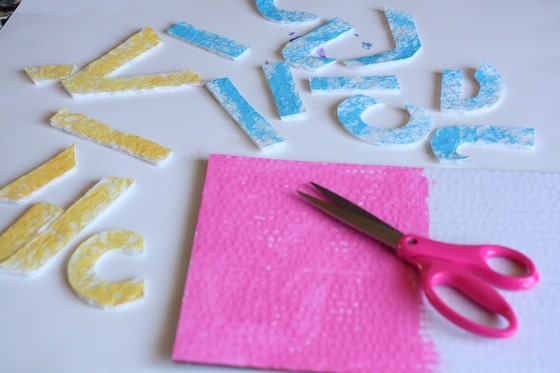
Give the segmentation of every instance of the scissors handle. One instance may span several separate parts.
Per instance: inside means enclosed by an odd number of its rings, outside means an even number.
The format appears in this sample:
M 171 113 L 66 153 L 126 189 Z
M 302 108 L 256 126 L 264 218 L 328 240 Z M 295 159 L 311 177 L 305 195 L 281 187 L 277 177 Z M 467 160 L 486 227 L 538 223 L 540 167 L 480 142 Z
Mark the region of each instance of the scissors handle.
M 447 265 L 451 269 L 461 268 L 474 274 L 489 283 L 497 287 L 508 290 L 525 290 L 533 287 L 538 283 L 539 275 L 535 265 L 531 259 L 520 252 L 507 247 L 496 245 L 465 245 L 453 244 L 432 240 L 425 237 L 413 235 L 405 235 L 399 240 L 397 254 L 405 260 L 414 262 L 418 258 L 423 258 L 424 262 L 429 262 L 436 259 L 440 259 L 442 265 Z M 487 261 L 492 258 L 498 258 L 505 259 L 524 269 L 524 274 L 519 276 L 504 274 L 492 268 Z
M 423 288 L 428 299 L 435 309 L 446 318 L 460 327 L 473 333 L 484 336 L 498 338 L 510 337 L 517 331 L 518 325 L 516 316 L 513 310 L 506 300 L 491 286 L 480 278 L 472 275 L 466 271 L 449 270 L 447 265 L 442 260 L 435 260 L 430 262 L 430 267 L 421 272 L 423 284 Z M 436 287 L 441 285 L 451 287 L 460 292 L 471 301 L 492 314 L 501 316 L 507 320 L 508 324 L 505 328 L 496 328 L 476 322 L 462 315 L 451 307 L 440 297 L 436 291 Z
M 512 290 L 528 289 L 538 282 L 538 274 L 534 263 L 526 256 L 515 250 L 501 246 L 493 245 L 459 245 L 445 243 L 414 235 L 404 235 L 399 241 L 397 247 L 397 255 L 417 267 L 421 274 L 424 290 L 430 302 L 441 314 L 460 327 L 477 334 L 492 337 L 507 337 L 513 335 L 517 328 L 517 320 L 515 314 L 509 304 L 490 284 L 499 287 Z M 477 323 L 465 317 L 446 304 L 436 292 L 436 286 L 450 286 L 459 291 L 472 302 L 493 314 L 500 315 L 508 321 L 508 325 L 504 330 Z M 488 265 L 487 260 L 493 257 L 501 257 L 512 261 L 524 267 L 527 273 L 523 276 L 512 276 L 500 273 Z

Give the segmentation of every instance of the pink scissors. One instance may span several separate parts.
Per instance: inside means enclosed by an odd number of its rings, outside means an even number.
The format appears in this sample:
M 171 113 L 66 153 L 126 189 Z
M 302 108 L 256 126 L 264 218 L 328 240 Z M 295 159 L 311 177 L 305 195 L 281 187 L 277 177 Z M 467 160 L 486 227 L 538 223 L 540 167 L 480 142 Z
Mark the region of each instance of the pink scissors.
M 464 329 L 477 334 L 489 337 L 509 337 L 517 331 L 517 321 L 515 313 L 507 302 L 490 284 L 507 290 L 523 290 L 535 286 L 539 278 L 535 265 L 526 255 L 509 248 L 496 245 L 460 245 L 441 242 L 416 235 L 403 233 L 355 204 L 319 185 L 311 183 L 330 203 L 299 191 L 297 192 L 308 201 L 323 211 L 394 249 L 398 257 L 416 267 L 420 273 L 424 292 L 433 307 L 449 320 Z M 503 317 L 509 322 L 506 328 L 495 328 L 474 322 L 456 311 L 442 300 L 435 290 L 440 285 L 452 287 L 461 293 L 472 302 L 492 313 Z M 525 276 L 510 276 L 496 271 L 487 264 L 488 258 L 503 258 L 516 263 L 525 269 Z

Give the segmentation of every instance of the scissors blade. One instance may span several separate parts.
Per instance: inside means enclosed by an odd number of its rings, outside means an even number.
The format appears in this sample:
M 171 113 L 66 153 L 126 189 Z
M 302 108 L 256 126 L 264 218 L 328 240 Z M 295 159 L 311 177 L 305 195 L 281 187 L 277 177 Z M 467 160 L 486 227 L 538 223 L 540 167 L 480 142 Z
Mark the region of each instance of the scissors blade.
M 372 219 L 344 208 L 319 199 L 299 191 L 297 192 L 306 200 L 321 210 L 342 222 L 374 238 L 384 244 L 396 250 L 399 240 L 404 235 L 400 232 L 389 226 L 378 218 Z
M 311 185 L 314 187 L 336 205 L 340 207 L 344 208 L 363 217 L 377 222 L 384 225 L 389 228 L 397 232 L 402 234 L 401 232 L 373 214 L 352 202 L 332 191 L 318 184 L 311 182 Z

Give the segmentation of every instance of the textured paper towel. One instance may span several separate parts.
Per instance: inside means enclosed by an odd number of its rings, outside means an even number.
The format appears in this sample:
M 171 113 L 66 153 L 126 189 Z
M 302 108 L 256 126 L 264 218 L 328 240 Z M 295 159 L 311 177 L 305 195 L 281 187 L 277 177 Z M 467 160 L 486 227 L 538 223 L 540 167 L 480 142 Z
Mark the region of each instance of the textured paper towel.
M 212 155 L 209 162 L 173 354 L 174 361 L 305 371 L 369 372 L 376 371 L 430 371 L 438 359 L 433 345 L 423 334 L 421 328 L 422 301 L 418 278 L 413 268 L 405 264 L 373 240 L 330 218 L 306 203 L 295 194 L 297 189 L 309 191 L 308 181 L 315 181 L 357 202 L 403 230 L 423 234 L 428 234 L 427 196 L 428 182 L 421 169 L 286 161 L 240 157 Z

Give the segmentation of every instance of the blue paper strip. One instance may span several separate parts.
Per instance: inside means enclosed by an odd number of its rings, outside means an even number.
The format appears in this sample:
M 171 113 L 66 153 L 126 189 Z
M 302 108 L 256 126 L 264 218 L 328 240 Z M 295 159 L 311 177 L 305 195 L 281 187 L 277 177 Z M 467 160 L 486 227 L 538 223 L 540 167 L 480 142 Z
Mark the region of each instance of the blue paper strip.
M 396 92 L 400 90 L 400 86 L 397 77 L 393 75 L 389 75 L 385 76 L 360 76 L 346 77 L 342 76 L 336 77 L 313 77 L 309 78 L 309 82 L 311 93 L 332 93 L 345 92 L 368 91 L 391 92 Z
M 263 69 L 269 86 L 276 104 L 277 109 L 280 116 L 283 119 L 303 114 L 306 110 L 297 91 L 296 84 L 289 65 L 286 61 L 277 63 L 267 64 L 263 65 Z
M 343 64 L 353 67 L 362 67 L 380 63 L 404 60 L 412 57 L 420 50 L 422 45 L 416 29 L 416 26 L 412 16 L 406 12 L 396 11 L 390 8 L 385 8 L 385 15 L 391 31 L 395 44 L 395 48 L 391 50 L 367 56 L 343 61 Z
M 503 96 L 505 91 L 504 83 L 502 78 L 498 72 L 490 65 L 485 63 L 475 72 L 474 77 L 479 84 L 480 88 L 478 94 L 474 97 L 466 98 L 462 98 L 463 80 L 463 72 L 460 70 L 443 70 L 442 75 L 442 81 L 440 105 L 442 112 L 470 112 L 490 108 L 498 103 Z
M 221 78 L 206 82 L 207 88 L 215 98 L 218 103 L 222 106 L 231 117 L 253 142 L 260 148 L 266 147 L 272 145 L 285 141 L 275 130 L 270 123 L 259 114 L 244 98 L 233 84 L 229 78 Z
M 517 149 L 529 148 L 535 145 L 535 129 L 524 127 L 507 127 L 474 125 L 458 125 L 439 128 L 435 130 L 431 142 L 431 148 L 436 158 L 441 162 L 451 162 L 464 161 L 470 157 L 458 153 L 458 148 L 465 144 L 494 146 L 507 147 Z
M 353 31 L 353 26 L 347 22 L 336 17 L 305 35 L 288 42 L 282 50 L 282 54 L 286 61 L 296 68 L 301 68 L 309 70 L 315 70 L 335 63 L 337 59 L 325 57 L 321 55 L 317 57 L 312 55 L 314 52 L 318 52 L 320 47 L 340 37 L 346 33 Z
M 308 12 L 288 11 L 279 9 L 275 4 L 276 0 L 256 0 L 255 3 L 256 6 L 261 15 L 270 20 L 276 22 L 288 24 L 295 24 L 306 23 L 316 21 L 320 18 L 316 15 Z
M 409 122 L 402 127 L 386 129 L 372 126 L 363 121 L 361 117 L 365 111 L 374 107 L 382 104 L 373 98 L 365 95 L 356 95 L 346 99 L 339 104 L 337 111 L 338 119 L 345 129 L 351 134 L 368 143 L 384 146 L 399 145 L 408 145 L 416 143 L 427 137 L 431 130 L 432 126 L 432 121 L 430 116 L 427 111 L 407 103 L 406 108 L 410 116 Z
M 236 59 L 249 50 L 249 46 L 242 44 L 230 39 L 210 32 L 199 29 L 192 25 L 185 22 L 179 22 L 167 30 L 168 34 L 191 44 L 221 56 L 232 60 Z

